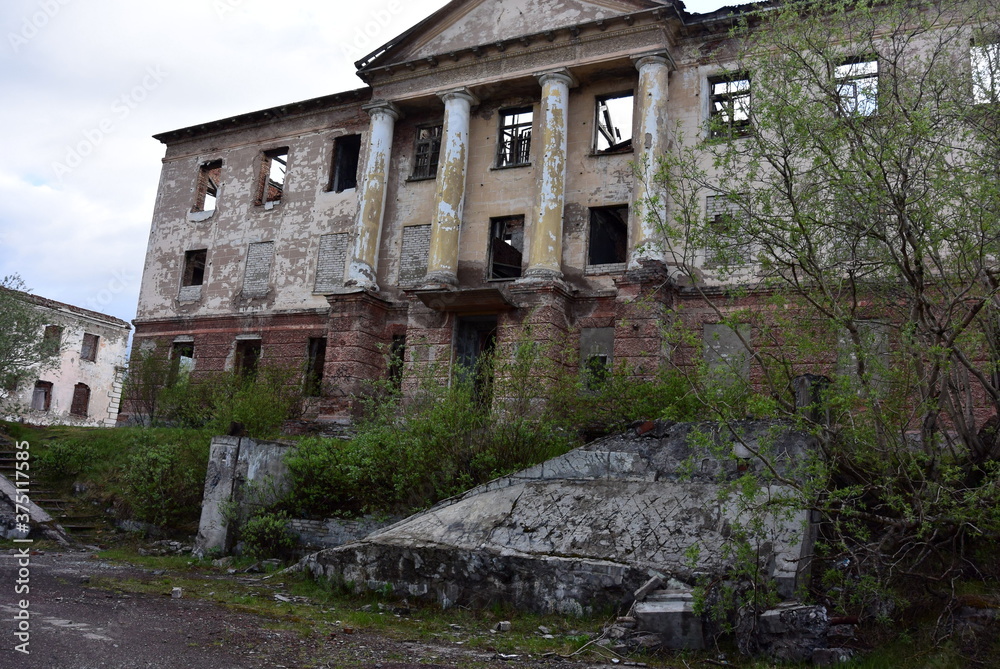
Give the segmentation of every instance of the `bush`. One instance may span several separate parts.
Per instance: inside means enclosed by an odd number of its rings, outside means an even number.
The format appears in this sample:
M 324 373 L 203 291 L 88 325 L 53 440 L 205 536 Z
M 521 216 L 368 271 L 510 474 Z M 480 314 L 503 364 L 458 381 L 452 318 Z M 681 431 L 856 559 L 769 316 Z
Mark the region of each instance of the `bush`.
M 124 501 L 135 519 L 157 525 L 173 525 L 198 519 L 205 478 L 205 463 L 192 462 L 179 444 L 157 442 L 151 434 L 140 434 L 134 438 L 126 464 L 122 482 Z
M 240 531 L 243 543 L 243 550 L 244 554 L 254 559 L 266 559 L 275 558 L 284 559 L 290 556 L 296 545 L 296 537 L 289 526 L 288 514 L 280 510 L 279 512 L 264 512 L 249 518 L 243 525 Z

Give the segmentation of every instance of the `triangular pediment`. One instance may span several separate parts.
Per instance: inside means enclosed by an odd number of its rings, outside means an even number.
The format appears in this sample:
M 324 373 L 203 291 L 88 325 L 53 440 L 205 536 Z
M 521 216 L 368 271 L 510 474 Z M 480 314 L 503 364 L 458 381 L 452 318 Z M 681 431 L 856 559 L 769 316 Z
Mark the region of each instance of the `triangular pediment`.
M 387 45 L 377 59 L 378 65 L 389 65 L 424 58 L 443 55 L 478 46 L 492 44 L 552 29 L 561 28 L 663 6 L 663 2 L 652 0 L 456 0 Z

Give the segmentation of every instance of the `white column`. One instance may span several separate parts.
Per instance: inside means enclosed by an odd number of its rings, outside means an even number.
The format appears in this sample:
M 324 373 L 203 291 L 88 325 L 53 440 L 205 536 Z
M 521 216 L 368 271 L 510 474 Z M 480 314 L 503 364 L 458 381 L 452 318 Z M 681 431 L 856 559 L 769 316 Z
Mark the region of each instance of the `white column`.
M 391 102 L 381 101 L 363 106 L 371 118 L 367 158 L 361 180 L 359 203 L 355 224 L 355 242 L 347 277 L 346 285 L 378 291 L 376 272 L 385 207 L 389 167 L 395 123 L 402 115 Z
M 439 94 L 445 105 L 445 114 L 436 183 L 434 217 L 432 223 L 428 269 L 424 284 L 458 285 L 457 275 L 460 235 L 465 197 L 467 168 L 469 159 L 468 147 L 471 111 L 472 104 L 478 104 L 478 99 L 466 89 L 458 89 Z
M 672 68 L 672 62 L 667 55 L 649 55 L 637 59 L 635 65 L 639 72 L 638 89 L 635 94 L 636 130 L 633 141 L 638 169 L 632 195 L 629 218 L 629 237 L 630 241 L 629 268 L 637 268 L 644 259 L 662 260 L 664 255 L 661 226 L 667 223 L 665 192 L 654 183 L 653 178 L 657 171 L 659 158 L 665 154 L 669 140 L 667 106 L 669 72 Z
M 571 74 L 565 70 L 542 73 L 538 78 L 542 86 L 540 129 L 540 150 L 541 158 L 539 188 L 537 192 L 535 218 L 529 232 L 528 267 L 524 276 L 529 279 L 562 279 L 561 261 L 565 191 L 569 88 L 576 83 Z

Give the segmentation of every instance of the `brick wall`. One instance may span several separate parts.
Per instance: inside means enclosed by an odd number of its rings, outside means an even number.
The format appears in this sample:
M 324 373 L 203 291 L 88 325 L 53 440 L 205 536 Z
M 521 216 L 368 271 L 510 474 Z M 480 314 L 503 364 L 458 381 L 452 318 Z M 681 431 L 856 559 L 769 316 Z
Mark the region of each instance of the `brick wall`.
M 403 228 L 401 256 L 398 283 L 402 285 L 418 283 L 423 279 L 427 272 L 428 260 L 430 250 L 431 224 L 424 225 L 408 226 Z
M 318 293 L 327 293 L 343 286 L 345 269 L 351 236 L 347 233 L 322 235 L 320 239 L 315 286 L 314 290 Z
M 274 253 L 274 241 L 251 243 L 248 247 L 247 259 L 242 292 L 243 296 L 248 298 L 265 296 L 268 292 L 270 271 Z

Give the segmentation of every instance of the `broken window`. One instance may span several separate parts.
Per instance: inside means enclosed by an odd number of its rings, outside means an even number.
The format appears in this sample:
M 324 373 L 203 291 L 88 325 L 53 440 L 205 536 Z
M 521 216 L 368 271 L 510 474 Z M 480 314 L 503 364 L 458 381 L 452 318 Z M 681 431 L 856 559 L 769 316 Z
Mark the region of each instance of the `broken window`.
M 63 327 L 52 325 L 47 325 L 44 330 L 42 345 L 42 355 L 46 357 L 57 355 L 60 351 L 63 331 Z
M 525 165 L 529 164 L 533 112 L 531 107 L 503 111 L 500 115 L 500 126 L 496 167 L 505 167 Z
M 588 252 L 588 265 L 622 264 L 626 262 L 628 229 L 628 207 L 624 205 L 607 207 L 590 208 L 590 228 Z
M 219 182 L 223 163 L 221 159 L 202 164 L 199 170 L 198 181 L 196 189 L 196 199 L 191 212 L 215 211 L 218 194 Z
M 707 228 L 706 232 L 709 238 L 705 240 L 705 260 L 703 266 L 707 268 L 741 266 L 753 263 L 754 247 L 743 232 L 742 218 L 743 212 L 739 204 L 732 196 L 717 195 L 706 197 Z
M 863 57 L 848 60 L 836 67 L 835 72 L 838 112 L 842 116 L 872 116 L 877 110 L 878 88 L 878 61 L 872 57 Z
M 709 78 L 710 96 L 710 119 L 710 136 L 715 137 L 730 137 L 746 135 L 750 130 L 751 88 L 749 77 L 741 72 Z
M 419 179 L 436 177 L 439 159 L 443 125 L 437 125 L 418 128 L 417 131 L 412 178 Z
M 260 184 L 255 201 L 255 205 L 263 205 L 280 202 L 284 192 L 288 155 L 289 151 L 288 146 L 263 152 L 260 175 Z
M 614 327 L 604 327 L 600 328 L 581 328 L 580 343 L 581 370 L 584 386 L 589 390 L 597 390 L 603 385 L 610 375 L 613 357 L 614 335 Z
M 207 249 L 191 250 L 185 252 L 185 260 L 184 271 L 182 281 L 182 286 L 201 286 L 204 281 L 205 271 L 207 256 Z
M 46 412 L 50 410 L 53 385 L 51 382 L 41 381 L 36 382 L 33 390 L 31 408 L 33 410 Z
M 170 385 L 186 380 L 195 367 L 194 354 L 194 346 L 193 342 L 176 342 L 172 344 L 171 355 L 170 378 Z
M 331 181 L 329 189 L 338 193 L 357 187 L 357 177 L 361 146 L 361 135 L 355 134 L 338 137 L 334 140 L 334 155 L 331 173 Z
M 397 391 L 401 390 L 402 385 L 405 357 L 405 349 L 406 339 L 405 335 L 394 335 L 392 339 L 388 363 L 388 380 L 392 387 Z
M 99 336 L 92 334 L 84 333 L 81 351 L 81 359 L 92 362 L 96 360 L 97 353 L 99 345 Z
M 505 279 L 522 277 L 522 256 L 524 245 L 524 215 L 491 219 L 491 230 L 489 254 L 489 279 Z
M 326 337 L 311 337 L 308 341 L 308 355 L 304 387 L 305 395 L 311 397 L 319 397 L 322 393 L 322 385 L 326 359 L 327 341 Z
M 246 340 L 237 340 L 234 360 L 236 372 L 245 377 L 254 377 L 256 374 L 261 353 L 261 340 L 257 339 L 250 339 Z
M 81 383 L 77 383 L 74 388 L 70 411 L 71 415 L 82 417 L 88 416 L 90 396 L 91 392 L 88 385 Z
M 595 153 L 608 153 L 632 150 L 633 109 L 634 105 L 633 94 L 629 93 L 598 97 L 596 111 L 596 127 L 597 131 Z
M 970 53 L 973 100 L 974 104 L 997 103 L 1000 99 L 1000 43 L 993 43 L 977 44 L 973 42 Z

